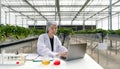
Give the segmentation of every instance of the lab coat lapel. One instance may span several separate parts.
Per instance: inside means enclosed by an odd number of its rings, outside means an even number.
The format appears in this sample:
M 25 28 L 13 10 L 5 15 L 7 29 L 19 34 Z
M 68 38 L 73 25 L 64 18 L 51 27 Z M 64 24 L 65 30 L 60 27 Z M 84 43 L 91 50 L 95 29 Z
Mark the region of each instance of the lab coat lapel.
M 48 35 L 47 33 L 45 39 L 46 37 L 46 41 L 45 42 L 49 45 L 47 45 L 51 51 L 51 47 L 50 40 Z
M 55 52 L 56 50 L 56 39 L 54 35 L 54 47 L 53 45 L 54 49 L 53 51 Z

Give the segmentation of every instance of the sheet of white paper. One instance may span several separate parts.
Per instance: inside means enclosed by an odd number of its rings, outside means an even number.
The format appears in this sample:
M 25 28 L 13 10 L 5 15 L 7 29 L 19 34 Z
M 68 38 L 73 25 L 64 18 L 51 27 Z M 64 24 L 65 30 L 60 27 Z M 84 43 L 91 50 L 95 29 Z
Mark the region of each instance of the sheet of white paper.
M 26 59 L 27 60 L 32 60 L 38 57 L 38 54 L 27 54 Z

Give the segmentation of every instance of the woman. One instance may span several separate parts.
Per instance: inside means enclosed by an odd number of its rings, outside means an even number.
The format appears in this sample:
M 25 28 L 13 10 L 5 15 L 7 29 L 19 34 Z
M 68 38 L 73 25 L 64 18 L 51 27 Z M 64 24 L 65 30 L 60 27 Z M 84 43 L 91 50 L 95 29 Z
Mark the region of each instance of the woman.
M 48 22 L 46 28 L 46 33 L 45 34 L 41 34 L 39 37 L 37 45 L 37 52 L 40 56 L 44 56 L 47 55 L 51 57 L 55 57 L 58 56 L 62 57 L 66 57 L 67 53 L 67 49 L 63 46 L 62 45 L 58 37 L 56 36 L 55 35 L 57 31 L 57 24 L 54 22 Z

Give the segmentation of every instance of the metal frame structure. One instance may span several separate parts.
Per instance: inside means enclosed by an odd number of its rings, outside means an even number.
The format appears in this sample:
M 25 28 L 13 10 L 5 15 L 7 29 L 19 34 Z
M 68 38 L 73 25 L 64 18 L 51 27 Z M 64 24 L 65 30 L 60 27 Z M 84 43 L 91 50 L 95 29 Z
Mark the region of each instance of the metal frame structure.
M 120 0 L 112 0 L 111 5 L 110 6 L 110 2 L 111 0 L 2 0 L 0 6 L 1 4 L 1 8 L 5 10 L 5 12 L 14 13 L 18 13 L 21 15 L 15 15 L 18 16 L 27 17 L 29 19 L 34 21 L 38 20 L 36 21 L 59 21 L 59 25 L 61 21 L 72 21 L 70 22 L 77 21 L 97 21 L 107 17 L 112 16 L 112 14 L 117 14 L 118 12 L 118 15 L 120 11 L 116 9 L 120 9 Z M 11 10 L 6 9 L 6 7 L 10 9 Z M 109 10 L 110 8 L 111 6 L 111 11 Z M 110 14 L 111 12 L 111 16 Z

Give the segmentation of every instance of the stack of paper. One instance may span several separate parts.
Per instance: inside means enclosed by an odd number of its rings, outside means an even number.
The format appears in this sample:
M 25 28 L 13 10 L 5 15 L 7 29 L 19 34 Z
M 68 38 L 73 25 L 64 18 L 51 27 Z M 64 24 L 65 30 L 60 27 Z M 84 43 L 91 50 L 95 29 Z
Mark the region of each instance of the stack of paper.
M 43 58 L 44 60 L 45 58 L 40 56 L 37 54 L 27 54 L 26 59 L 26 61 L 30 61 L 37 62 L 41 62 Z M 53 61 L 53 58 L 47 58 L 51 61 Z

